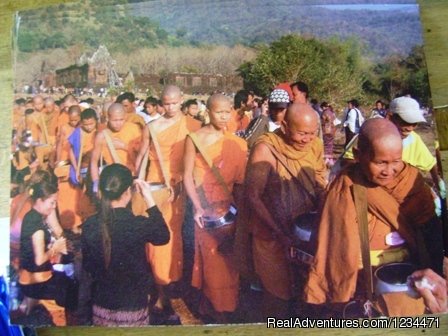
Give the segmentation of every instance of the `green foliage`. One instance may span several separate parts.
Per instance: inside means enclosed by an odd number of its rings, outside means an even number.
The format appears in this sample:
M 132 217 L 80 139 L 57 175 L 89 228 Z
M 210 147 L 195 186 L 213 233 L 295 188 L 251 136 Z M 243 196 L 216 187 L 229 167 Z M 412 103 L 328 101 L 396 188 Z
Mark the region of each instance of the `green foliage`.
M 28 12 L 21 13 L 22 20 L 18 38 L 19 51 L 30 52 L 54 48 L 64 48 L 75 45 L 84 45 L 88 48 L 96 48 L 101 44 L 105 44 L 111 52 L 129 52 L 146 47 L 154 48 L 160 45 L 179 46 L 186 44 L 182 37 L 187 33 L 181 30 L 176 34 L 171 35 L 155 22 L 145 17 L 133 16 L 126 5 L 129 1 L 123 0 L 105 0 L 99 1 L 88 0 L 74 4 L 62 4 Z
M 420 101 L 421 104 L 428 105 L 430 94 L 427 70 L 425 59 L 422 46 L 418 46 L 413 48 L 410 54 L 404 59 L 398 55 L 394 55 L 386 59 L 385 61 L 374 66 L 372 72 L 371 81 L 373 89 L 371 91 L 390 100 L 396 97 L 397 95 L 408 94 Z
M 287 35 L 274 42 L 269 46 L 262 47 L 256 59 L 252 62 L 247 62 L 241 65 L 238 70 L 244 81 L 246 88 L 253 90 L 260 95 L 267 95 L 274 86 L 281 82 L 292 82 L 300 80 L 309 84 L 311 97 L 316 97 L 320 100 L 335 101 L 345 100 L 352 97 L 363 98 L 362 85 L 365 77 L 360 68 L 360 54 L 359 47 L 353 42 L 339 42 L 335 40 L 324 42 L 312 38 L 308 39 L 295 35 Z

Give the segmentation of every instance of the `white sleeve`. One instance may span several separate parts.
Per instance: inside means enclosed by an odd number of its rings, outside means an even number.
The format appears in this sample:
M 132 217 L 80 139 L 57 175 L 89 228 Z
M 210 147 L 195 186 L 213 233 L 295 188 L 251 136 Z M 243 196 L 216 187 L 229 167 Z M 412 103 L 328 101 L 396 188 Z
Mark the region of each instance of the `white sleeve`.
M 345 123 L 345 125 L 349 128 L 351 132 L 355 133 L 356 131 L 356 120 L 357 114 L 355 109 L 351 109 L 348 113 L 347 119 Z

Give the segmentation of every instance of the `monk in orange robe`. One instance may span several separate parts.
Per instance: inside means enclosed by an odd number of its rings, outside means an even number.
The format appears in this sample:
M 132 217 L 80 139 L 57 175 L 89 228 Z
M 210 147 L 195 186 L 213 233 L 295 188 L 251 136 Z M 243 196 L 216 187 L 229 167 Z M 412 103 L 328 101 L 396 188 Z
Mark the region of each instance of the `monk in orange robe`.
M 60 111 L 57 122 L 57 133 L 59 132 L 62 126 L 67 124 L 69 120 L 69 116 L 68 112 L 70 107 L 76 105 L 78 105 L 78 101 L 73 95 L 69 94 L 62 99 L 62 102 L 60 106 Z
M 49 143 L 54 145 L 58 124 L 58 118 L 60 113 L 59 108 L 55 103 L 54 99 L 51 97 L 47 97 L 44 101 L 44 106 L 43 115 L 46 128 L 48 133 L 49 139 Z
M 185 204 L 185 194 L 182 190 L 183 160 L 184 147 L 187 134 L 200 128 L 202 123 L 192 119 L 188 120 L 181 112 L 182 94 L 179 88 L 175 86 L 167 86 L 162 93 L 162 101 L 165 111 L 164 115 L 156 120 L 149 123 L 155 132 L 163 158 L 161 163 L 158 157 L 154 143 L 150 138 L 147 129 L 143 134 L 143 143 L 137 161 L 137 167 L 141 165 L 145 154 L 149 149 L 149 168 L 145 180 L 152 183 L 165 183 L 170 189 L 170 197 L 164 202 L 158 206 L 168 226 L 171 238 L 168 244 L 161 246 L 148 245 L 148 257 L 158 289 L 159 298 L 155 306 L 158 309 L 169 308 L 170 304 L 165 294 L 165 286 L 182 278 L 183 261 L 182 240 L 182 225 L 184 220 Z M 162 172 L 162 164 L 166 175 Z
M 67 175 L 58 178 L 58 209 L 60 220 L 60 225 L 65 229 L 76 229 L 76 226 L 82 222 L 82 218 L 77 214 L 75 210 L 77 206 L 78 192 L 76 188 L 69 182 Z M 81 111 L 78 105 L 74 105 L 69 108 L 68 114 L 69 120 L 68 124 L 62 125 L 57 138 L 56 147 L 56 157 L 55 170 L 62 166 L 68 166 L 70 163 L 70 144 L 68 140 L 71 135 L 78 125 L 80 121 L 80 115 Z
M 97 184 L 99 180 L 99 165 L 101 157 L 105 164 L 118 163 L 125 165 L 135 174 L 135 165 L 136 159 L 139 152 L 141 141 L 141 129 L 136 125 L 125 121 L 125 112 L 122 105 L 118 103 L 113 103 L 108 110 L 108 121 L 107 128 L 100 132 L 96 135 L 94 147 L 91 158 L 90 167 L 90 172 L 93 184 L 94 192 L 97 192 Z M 111 139 L 109 145 L 107 139 Z
M 296 295 L 293 291 L 294 282 L 291 262 L 287 259 L 287 249 L 294 244 L 292 237 L 294 221 L 298 216 L 318 209 L 323 200 L 326 183 L 325 176 L 325 166 L 323 160 L 323 142 L 316 137 L 319 123 L 315 111 L 309 106 L 305 104 L 293 104 L 288 107 L 282 127 L 271 133 L 267 133 L 259 137 L 254 146 L 250 157 L 246 177 L 246 196 L 250 210 L 249 223 L 253 238 L 252 243 L 252 248 L 255 270 L 263 285 L 263 316 L 275 316 L 284 318 L 294 314 L 290 310 L 290 300 Z
M 383 119 L 370 119 L 365 122 L 360 131 L 358 148 L 354 152 L 357 163 L 345 169 L 331 184 L 323 208 L 319 226 L 317 250 L 305 290 L 305 298 L 307 302 L 315 304 L 330 303 L 345 303 L 351 300 L 355 295 L 366 298 L 368 288 L 364 274 L 359 271 L 363 268 L 357 211 L 354 202 L 353 190 L 355 186 L 363 188 L 366 198 L 370 259 L 373 270 L 382 264 L 407 261 L 424 268 L 435 264 L 442 265 L 441 254 L 440 259 L 424 260 L 428 255 L 424 244 L 418 243 L 424 240 L 421 230 L 422 226 L 439 225 L 434 220 L 434 203 L 430 188 L 425 183 L 417 168 L 402 162 L 402 141 L 399 132 L 390 121 Z M 405 295 L 400 297 L 399 303 L 394 298 L 396 293 L 388 293 L 382 296 L 387 310 L 382 313 L 391 316 L 411 316 L 423 313 L 424 305 L 419 313 L 415 309 L 420 305 L 413 299 Z M 432 237 L 434 244 L 437 240 Z
M 90 158 L 93 150 L 97 124 L 97 117 L 96 112 L 92 109 L 86 109 L 81 114 L 81 119 L 80 126 L 72 132 L 68 140 L 70 147 L 69 157 L 71 165 L 69 179 L 70 185 L 75 188 L 76 194 L 73 211 L 75 218 L 72 230 L 76 232 L 79 231 L 79 225 L 90 216 L 95 213 L 95 208 L 89 197 L 88 188 L 90 180 L 87 175 L 90 164 Z M 78 161 L 81 155 L 81 162 Z M 79 162 L 80 164 L 78 169 Z
M 206 216 L 214 218 L 219 218 L 227 213 L 231 204 L 235 202 L 232 192 L 241 194 L 247 158 L 247 145 L 245 141 L 225 130 L 231 115 L 231 103 L 225 95 L 215 94 L 208 99 L 207 107 L 211 122 L 193 134 L 205 152 L 204 154 L 209 158 L 218 169 L 226 186 L 225 188 L 214 174 L 201 153 L 199 153 L 190 137 L 186 139 L 184 161 L 184 184 L 188 194 L 192 201 L 194 207 L 195 231 L 195 257 L 192 283 L 194 287 L 202 289 L 204 296 L 201 306 L 202 313 L 212 315 L 217 322 L 224 323 L 229 322 L 227 314 L 236 311 L 239 290 L 239 274 L 232 264 L 228 255 L 224 255 L 219 252 L 219 245 L 225 237 L 220 237 L 219 233 L 204 228 L 202 217 Z M 209 301 L 214 309 L 207 311 L 207 305 Z M 237 195 L 236 199 L 241 199 Z

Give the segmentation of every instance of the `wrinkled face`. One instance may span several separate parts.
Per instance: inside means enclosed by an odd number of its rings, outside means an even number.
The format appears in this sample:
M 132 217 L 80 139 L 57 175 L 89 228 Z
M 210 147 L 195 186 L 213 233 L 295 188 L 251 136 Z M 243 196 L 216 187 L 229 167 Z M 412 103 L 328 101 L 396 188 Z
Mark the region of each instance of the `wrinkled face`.
M 403 139 L 407 138 L 412 131 L 414 131 L 417 126 L 417 123 L 413 123 L 411 124 L 406 122 L 400 117 L 396 114 L 392 114 L 391 121 L 395 124 L 399 131 L 402 138 Z
M 38 212 L 44 216 L 49 216 L 56 207 L 57 205 L 57 193 L 54 193 L 47 198 L 45 199 L 40 198 L 36 200 L 35 204 L 38 210 Z
M 291 123 L 293 122 L 288 123 L 284 122 L 287 139 L 288 139 L 290 144 L 297 150 L 306 150 L 309 146 L 312 141 L 316 138 L 318 131 L 318 123 L 313 121 L 314 122 L 308 121 L 310 122 Z
M 189 114 L 192 116 L 196 116 L 198 114 L 199 110 L 199 108 L 197 104 L 193 104 L 189 106 L 187 112 Z
M 73 113 L 69 115 L 69 125 L 72 127 L 77 127 L 80 121 L 80 114 L 78 113 Z
M 165 112 L 165 116 L 169 117 L 173 117 L 177 115 L 179 113 L 181 113 L 181 109 L 182 99 L 180 95 L 176 94 L 170 94 L 162 97 L 162 101 L 164 110 Z
M 357 150 L 357 158 L 363 172 L 370 182 L 380 186 L 386 186 L 393 181 L 404 168 L 404 164 L 402 160 L 402 149 L 401 142 L 399 143 L 392 144 L 385 142 L 377 142 L 372 145 L 371 151 L 363 152 Z
M 83 130 L 87 133 L 90 133 L 96 129 L 97 122 L 96 121 L 94 118 L 88 118 L 90 119 L 85 119 L 81 121 L 81 126 Z
M 122 104 L 124 109 L 126 113 L 133 113 L 135 112 L 134 103 L 130 102 L 130 101 L 126 99 L 124 100 L 123 100 L 121 104 Z
M 230 102 L 222 100 L 222 101 L 218 100 L 213 102 L 209 110 L 210 122 L 215 129 L 222 130 L 226 128 L 229 121 L 231 117 L 231 113 L 232 107 Z
M 125 113 L 118 111 L 113 111 L 108 114 L 108 127 L 114 132 L 119 132 L 122 128 L 125 122 Z
M 35 97 L 33 100 L 33 106 L 35 110 L 39 112 L 43 109 L 44 105 L 44 102 L 42 98 L 40 97 Z

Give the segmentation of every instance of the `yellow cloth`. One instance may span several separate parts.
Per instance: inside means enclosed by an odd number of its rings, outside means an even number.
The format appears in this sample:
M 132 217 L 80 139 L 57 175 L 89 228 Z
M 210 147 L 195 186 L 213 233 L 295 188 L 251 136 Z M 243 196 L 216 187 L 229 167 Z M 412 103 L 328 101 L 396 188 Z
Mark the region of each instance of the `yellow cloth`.
M 431 153 L 421 138 L 417 133 L 413 131 L 409 134 L 407 138 L 403 139 L 403 143 L 402 160 L 414 166 L 423 171 L 428 172 L 436 163 L 436 159 Z M 354 146 L 347 151 L 344 155 L 344 159 L 354 159 L 352 148 L 357 146 L 357 140 L 355 140 Z

